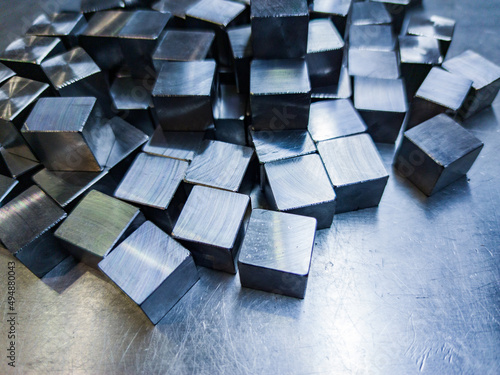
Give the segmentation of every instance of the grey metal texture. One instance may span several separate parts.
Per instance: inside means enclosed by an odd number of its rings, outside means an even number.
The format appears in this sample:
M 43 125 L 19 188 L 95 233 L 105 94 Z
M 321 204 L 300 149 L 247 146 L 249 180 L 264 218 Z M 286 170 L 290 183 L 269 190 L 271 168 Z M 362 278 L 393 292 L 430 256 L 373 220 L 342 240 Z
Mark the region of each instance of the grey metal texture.
M 55 236 L 62 244 L 77 260 L 81 261 L 94 268 L 106 256 L 145 221 L 144 217 L 138 208 L 92 189 L 80 202 L 55 232 Z
M 150 222 L 145 222 L 109 255 L 98 264 L 99 268 L 141 308 L 153 324 L 157 324 L 165 315 L 200 278 L 191 254 L 177 242 Z
M 411 17 L 408 24 L 407 33 L 411 35 L 415 35 L 431 37 L 439 40 L 440 48 L 444 57 L 446 55 L 453 38 L 456 22 L 452 19 L 434 15 L 430 16 L 421 15 Z
M 311 86 L 314 87 L 328 86 L 338 84 L 343 59 L 344 47 L 344 42 L 331 20 L 326 19 L 317 19 L 309 22 L 307 53 L 306 58 Z
M 340 99 L 346 99 L 352 97 L 352 91 L 351 78 L 349 75 L 347 64 L 347 53 L 344 53 L 345 58 L 345 62 L 342 66 L 340 72 L 339 79 L 339 83 L 336 85 L 321 87 L 312 88 L 311 93 L 311 97 L 313 101 L 317 100 Z
M 250 64 L 253 54 L 251 39 L 251 25 L 244 25 L 242 26 L 233 27 L 227 29 L 232 55 L 234 71 L 235 69 L 236 82 L 239 92 L 248 92 L 250 85 Z
M 264 188 L 268 200 L 273 209 L 280 211 L 313 217 L 317 219 L 317 229 L 323 229 L 328 228 L 332 225 L 333 217 L 335 212 L 336 198 L 335 193 L 319 155 L 315 154 L 311 154 L 294 158 L 276 161 L 264 164 L 265 177 Z
M 15 178 L 19 178 L 28 176 L 32 172 L 40 166 L 39 162 L 16 155 L 11 153 L 1 146 L 0 147 L 0 173 Z
M 408 109 L 405 86 L 403 80 L 399 79 L 394 80 L 363 77 L 355 77 L 354 84 L 355 89 L 354 94 L 354 105 L 364 120 L 368 128 L 368 132 L 376 142 L 387 143 L 394 143 L 398 136 Z
M 2 175 L 0 175 L 0 207 L 9 201 L 12 196 L 14 191 L 16 187 L 19 183 L 20 182 L 12 178 Z
M 0 63 L 0 84 L 2 84 L 6 81 L 12 77 L 16 75 L 16 73 L 12 70 L 3 64 Z
M 178 240 L 192 252 L 195 262 L 199 265 L 230 273 L 236 274 L 235 258 L 240 247 L 244 234 L 244 218 L 250 208 L 250 199 L 247 195 L 201 186 L 194 186 L 186 202 L 172 233 L 173 237 Z
M 378 206 L 380 202 L 389 177 L 376 146 L 368 134 L 360 134 L 317 143 L 318 150 L 335 190 L 337 198 L 336 214 Z
M 457 115 L 464 116 L 466 111 L 463 106 L 472 88 L 472 81 L 458 74 L 454 74 L 437 67 L 433 67 L 418 90 L 412 102 L 407 128 L 409 129 L 441 113 L 446 113 L 453 116 Z
M 452 73 L 457 74 L 472 81 L 472 89 L 469 96 L 466 100 L 464 108 L 466 112 L 464 117 L 469 117 L 490 106 L 500 90 L 500 66 L 490 61 L 482 56 L 471 50 L 467 50 L 462 54 L 451 59 L 446 60 L 443 64 L 443 68 Z
M 205 134 L 202 132 L 164 132 L 161 127 L 157 127 L 149 141 L 144 145 L 143 150 L 145 152 L 154 155 L 167 157 L 187 161 L 191 161 L 199 150 Z
M 181 210 L 181 204 L 184 200 L 183 190 L 179 188 L 185 176 L 189 163 L 181 160 L 150 155 L 145 153 L 140 153 L 136 158 L 114 193 L 115 197 L 139 206 L 143 211 L 148 219 L 167 232 L 171 232 Z
M 429 196 L 437 192 L 463 176 L 468 172 L 484 146 L 481 141 L 445 114 L 441 114 L 405 132 L 403 140 L 394 161 L 395 167 L 403 176 L 407 178 L 423 192 Z
M 302 59 L 291 59 L 287 60 L 253 60 L 251 64 L 250 91 L 250 99 L 252 115 L 252 127 L 256 130 L 306 129 L 308 121 L 311 98 L 311 89 L 306 61 Z
M 101 112 L 94 97 L 78 97 L 76 98 L 43 98 L 38 101 L 21 129 L 23 135 L 46 168 L 50 170 L 69 171 L 101 171 L 107 161 L 115 141 L 115 135 L 110 125 L 102 121 Z
M 316 142 L 362 133 L 366 131 L 367 127 L 362 118 L 352 104 L 350 100 L 346 99 L 340 99 L 338 100 L 327 100 L 318 102 L 311 104 L 310 116 L 308 129 L 312 139 Z
M 387 79 L 396 79 L 400 77 L 400 73 L 398 57 L 396 51 L 377 51 L 349 48 L 348 56 L 349 64 L 349 74 L 352 76 L 356 76 Z
M 117 8 L 123 8 L 125 5 L 124 0 L 63 0 L 59 2 L 61 11 L 70 12 L 80 12 L 86 14 L 90 14 L 101 11 Z
M 349 29 L 349 47 L 355 49 L 364 49 L 382 51 L 391 51 L 395 50 L 396 44 L 396 39 L 390 25 L 352 25 Z
M 68 255 L 59 245 L 54 237 L 54 229 L 67 217 L 66 213 L 37 186 L 32 186 L 0 209 L 0 239 L 9 251 L 37 276 L 42 277 L 65 259 Z
M 255 131 L 251 132 L 251 137 L 260 163 L 264 163 L 291 158 L 317 152 L 316 147 L 307 130 L 296 130 L 268 131 L 264 130 L 262 131 Z
M 337 15 L 347 17 L 348 13 L 351 8 L 352 0 L 315 0 L 312 5 L 311 8 L 312 13 L 318 13 L 322 15 Z
M 15 40 L 8 45 L 4 51 L 0 53 L 0 62 L 16 72 L 20 76 L 38 81 L 46 82 L 47 78 L 43 72 L 40 65 L 45 59 L 58 54 L 64 52 L 64 46 L 59 38 L 32 36 L 26 36 Z
M 161 126 L 166 131 L 204 131 L 213 121 L 211 97 L 216 66 L 215 61 L 205 61 L 173 62 L 164 62 L 160 71 L 152 94 L 156 113 Z
M 242 145 L 247 145 L 246 126 L 246 112 L 248 100 L 248 95 L 238 93 L 235 85 L 219 84 L 217 90 L 214 100 L 213 109 L 214 122 L 216 130 L 216 139 L 220 141 Z
M 162 13 L 169 13 L 177 17 L 184 19 L 186 18 L 186 11 L 201 0 L 159 0 L 152 5 L 152 9 Z
M 251 20 L 253 53 L 255 58 L 262 59 L 290 59 L 303 57 L 307 54 L 308 31 L 309 14 L 306 1 L 302 0 L 253 0 L 251 3 Z
M 285 295 L 298 298 L 304 298 L 306 290 L 314 243 L 316 227 L 316 219 L 308 217 L 266 210 L 257 209 L 252 212 L 238 260 L 238 265 L 240 281 L 242 286 Z
M 202 143 L 199 151 L 191 163 L 186 173 L 185 182 L 192 184 L 198 184 L 236 192 L 240 190 L 251 172 L 250 164 L 254 154 L 253 148 L 217 141 L 207 140 Z
M 384 4 L 368 1 L 364 2 L 353 2 L 352 7 L 352 11 L 350 19 L 350 23 L 353 25 L 363 25 L 386 24 L 390 24 L 392 20 L 391 16 L 384 5 Z
M 26 35 L 41 36 L 48 36 L 60 38 L 66 48 L 70 49 L 78 44 L 78 37 L 86 26 L 86 21 L 84 15 L 79 13 L 54 13 L 50 14 L 41 14 L 36 18 L 26 32 Z

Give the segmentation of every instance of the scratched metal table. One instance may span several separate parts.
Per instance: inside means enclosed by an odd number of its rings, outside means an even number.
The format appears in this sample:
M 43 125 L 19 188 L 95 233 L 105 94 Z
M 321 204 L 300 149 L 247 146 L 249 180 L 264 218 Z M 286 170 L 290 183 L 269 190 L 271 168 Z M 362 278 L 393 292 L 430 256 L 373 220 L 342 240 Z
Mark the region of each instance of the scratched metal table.
M 79 265 L 63 277 L 40 281 L 17 261 L 17 368 L 7 368 L 6 350 L 7 310 L 6 299 L 7 263 L 12 259 L 3 251 L 0 256 L 0 278 L 1 292 L 0 373 L 15 374 L 257 374 L 389 374 L 500 374 L 500 125 L 500 97 L 491 108 L 466 122 L 464 126 L 485 142 L 485 148 L 468 176 L 431 198 L 426 198 L 410 184 L 395 174 L 391 167 L 393 147 L 379 146 L 391 176 L 380 207 L 336 216 L 332 229 L 318 231 L 306 298 L 299 300 L 241 288 L 238 277 L 200 267 L 201 280 L 155 328 L 136 305 L 97 272 Z M 450 53 L 453 57 L 469 47 L 500 64 L 500 1 L 436 0 L 423 2 L 429 12 L 459 20 Z M 23 17 L 34 18 L 26 10 L 39 11 L 39 7 L 26 8 L 32 1 L 5 1 L 0 1 L 1 28 L 19 32 L 26 26 Z

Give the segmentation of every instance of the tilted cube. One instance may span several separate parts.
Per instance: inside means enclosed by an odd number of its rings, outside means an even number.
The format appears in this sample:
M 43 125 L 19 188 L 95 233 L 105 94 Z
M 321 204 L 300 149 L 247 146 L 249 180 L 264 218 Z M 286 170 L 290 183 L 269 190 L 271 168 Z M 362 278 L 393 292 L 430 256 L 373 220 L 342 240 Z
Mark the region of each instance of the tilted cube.
M 187 10 L 200 1 L 198 0 L 185 0 L 181 1 L 177 0 L 159 0 L 154 2 L 154 3 L 151 7 L 155 10 L 162 13 L 169 13 L 176 17 L 180 19 L 185 20 Z
M 349 30 L 349 47 L 353 49 L 359 49 L 381 51 L 391 51 L 395 50 L 396 44 L 396 39 L 393 34 L 392 29 L 390 25 L 352 25 Z
M 248 96 L 243 94 L 238 93 L 235 85 L 220 84 L 218 88 L 213 107 L 214 121 L 216 132 L 216 139 L 225 142 L 243 145 L 247 145 L 246 126 L 246 115 Z
M 313 218 L 265 210 L 257 209 L 252 212 L 246 233 L 238 260 L 239 275 L 242 286 L 298 298 L 304 298 L 306 290 L 315 238 L 316 222 Z
M 444 114 L 441 114 L 405 132 L 402 143 L 395 157 L 394 164 L 396 170 L 414 184 L 424 193 L 429 196 L 442 189 L 466 174 L 473 164 L 483 147 L 483 143 L 460 125 Z
M 40 14 L 33 22 L 32 26 L 27 30 L 26 35 L 31 36 L 38 36 L 59 37 L 67 49 L 70 49 L 74 47 L 78 44 L 78 38 L 87 24 L 84 15 L 79 13 L 55 13 L 51 14 Z
M 392 25 L 396 34 L 399 34 L 401 30 L 406 13 L 407 9 L 414 4 L 411 4 L 413 0 L 370 0 L 372 1 L 381 3 L 385 5 L 386 9 L 392 18 Z M 418 0 L 416 1 L 422 1 Z
M 443 56 L 446 56 L 448 50 L 454 35 L 454 30 L 456 22 L 452 19 L 447 18 L 434 15 L 428 17 L 424 15 L 415 15 L 410 18 L 407 31 L 408 35 L 414 35 L 430 37 L 438 40 L 440 45 L 440 49 Z
M 310 7 L 310 15 L 312 19 L 319 18 L 330 18 L 334 23 L 337 29 L 341 35 L 345 34 L 346 25 L 348 16 L 350 12 L 353 1 L 351 0 L 315 0 Z
M 366 50 L 350 48 L 349 51 L 349 75 L 354 76 L 388 79 L 396 79 L 400 77 L 400 73 L 398 57 L 396 51 L 380 51 Z
M 232 64 L 235 71 L 236 82 L 239 93 L 248 93 L 250 85 L 250 64 L 253 54 L 251 39 L 251 25 L 232 27 L 227 30 L 231 48 L 232 56 Z
M 157 127 L 151 138 L 143 147 L 143 151 L 149 154 L 187 161 L 192 161 L 199 149 L 204 138 L 205 133 L 201 132 L 164 132 L 161 127 Z

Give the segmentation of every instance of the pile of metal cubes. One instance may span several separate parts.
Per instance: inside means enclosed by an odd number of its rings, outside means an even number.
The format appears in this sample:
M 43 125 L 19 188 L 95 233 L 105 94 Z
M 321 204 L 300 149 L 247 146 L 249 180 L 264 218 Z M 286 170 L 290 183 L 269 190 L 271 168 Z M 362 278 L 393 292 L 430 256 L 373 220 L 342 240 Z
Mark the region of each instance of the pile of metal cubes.
M 0 239 L 6 248 L 40 278 L 53 271 L 68 255 L 102 271 L 131 298 L 155 325 L 199 279 L 197 265 L 239 275 L 242 286 L 304 299 L 316 230 L 331 227 L 335 215 L 379 205 L 389 176 L 374 142 L 393 143 L 401 139 L 394 167 L 429 196 L 467 173 L 484 144 L 457 123 L 490 105 L 500 88 L 500 68 L 472 51 L 444 60 L 456 22 L 440 17 L 404 16 L 419 1 L 283 0 L 162 0 L 157 2 L 112 0 L 104 2 L 68 1 L 58 14 L 40 14 L 24 37 L 12 42 L 0 56 Z

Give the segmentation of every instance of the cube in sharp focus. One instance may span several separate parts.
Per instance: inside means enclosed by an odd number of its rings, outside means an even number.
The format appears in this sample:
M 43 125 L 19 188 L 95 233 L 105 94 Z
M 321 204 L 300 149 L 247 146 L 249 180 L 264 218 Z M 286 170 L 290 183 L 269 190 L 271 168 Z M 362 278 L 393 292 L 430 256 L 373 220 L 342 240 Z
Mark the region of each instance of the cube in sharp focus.
M 205 133 L 201 132 L 164 132 L 161 127 L 157 127 L 151 138 L 143 148 L 143 151 L 149 154 L 187 161 L 192 161 L 199 149 L 204 138 Z
M 220 84 L 218 88 L 213 107 L 214 120 L 216 131 L 216 139 L 225 142 L 242 145 L 246 145 L 247 141 L 246 130 L 246 113 L 248 96 L 243 94 L 238 93 L 235 85 Z
M 357 76 L 388 79 L 396 79 L 400 77 L 400 74 L 398 58 L 396 51 L 377 51 L 357 49 L 350 48 L 348 52 L 349 68 L 349 74 L 352 76 Z
M 252 212 L 246 233 L 238 260 L 238 266 L 241 286 L 303 299 L 305 294 L 314 244 L 316 225 L 316 220 L 313 218 L 279 212 L 257 209 Z
M 456 22 L 454 20 L 434 15 L 428 17 L 424 15 L 415 15 L 410 18 L 407 31 L 408 35 L 414 35 L 430 37 L 437 39 L 439 42 L 442 55 L 446 56 L 448 50 L 454 35 L 454 30 Z
M 231 192 L 202 186 L 194 186 L 171 235 L 190 250 L 197 264 L 207 267 L 231 273 L 236 274 L 235 257 L 240 247 L 244 232 L 243 220 L 249 209 L 250 198 L 246 195 Z
M 265 163 L 310 154 L 316 152 L 316 147 L 307 130 L 290 130 L 276 131 L 276 132 L 262 130 L 264 131 L 254 131 L 250 134 L 260 163 Z
M 368 128 L 368 132 L 372 137 L 375 142 L 388 143 L 394 143 L 398 136 L 407 112 L 408 107 L 403 79 L 382 79 L 363 77 L 355 77 L 354 82 L 355 86 L 354 105 L 364 120 Z
M 102 115 L 95 98 L 89 97 L 77 97 L 75 98 L 43 98 L 39 100 L 23 126 L 22 131 L 25 138 L 47 169 L 63 171 L 99 171 L 104 168 L 115 140 L 115 136 L 110 125 L 102 121 Z
M 411 105 L 407 129 L 411 128 L 441 113 L 446 113 L 452 116 L 464 116 L 466 112 L 464 105 L 472 87 L 472 81 L 460 75 L 449 72 L 437 67 L 433 67 L 427 76 L 415 95 Z
M 317 229 L 324 229 L 330 227 L 332 223 L 336 204 L 336 196 L 319 154 L 312 154 L 294 158 L 266 163 L 264 165 L 265 175 L 265 193 L 268 200 L 272 207 L 277 210 L 317 218 Z
M 184 190 L 179 188 L 185 176 L 189 163 L 185 161 L 140 153 L 136 158 L 118 187 L 114 194 L 115 197 L 140 206 L 146 217 L 157 225 L 163 230 L 167 232 L 171 232 L 180 213 L 182 205 L 186 199 Z
M 251 17 L 252 41 L 254 57 L 258 59 L 290 59 L 304 57 L 307 52 L 308 28 L 309 17 L 307 4 L 307 0 L 289 0 L 285 1 L 267 0 L 253 0 L 251 3 Z
M 199 279 L 198 271 L 191 255 L 187 250 L 160 229 L 150 222 L 145 222 L 109 255 L 98 264 L 99 268 L 142 309 L 153 324 L 157 324 Z
M 216 65 L 214 61 L 205 61 L 175 62 L 165 62 L 162 67 L 153 90 L 153 99 L 157 116 L 161 126 L 166 131 L 205 131 L 213 121 L 211 96 Z
M 362 118 L 354 107 L 349 99 L 341 99 L 337 100 L 328 100 L 316 102 L 311 104 L 310 116 L 308 129 L 312 139 L 316 142 L 362 133 L 366 131 L 367 127 Z
M 81 33 L 87 24 L 84 15 L 79 13 L 54 13 L 52 14 L 41 14 L 34 20 L 32 26 L 27 30 L 26 35 L 56 37 L 60 38 L 67 49 L 70 49 L 74 47 L 78 44 L 78 38 Z
M 42 277 L 68 256 L 54 237 L 54 230 L 68 215 L 37 186 L 32 186 L 4 206 L 0 210 L 0 239 L 7 249 L 38 277 Z
M 26 36 L 11 42 L 0 55 L 0 62 L 16 72 L 20 76 L 38 81 L 47 82 L 48 80 L 41 67 L 41 63 L 46 59 L 58 54 L 64 52 L 64 46 L 59 38 L 31 36 Z
M 223 142 L 210 140 L 205 140 L 202 144 L 198 153 L 193 159 L 186 173 L 185 182 L 192 184 L 197 184 L 231 191 L 235 192 L 240 191 L 244 184 L 251 179 L 251 169 L 250 165 L 254 154 L 253 148 Z
M 483 147 L 483 143 L 460 125 L 444 114 L 441 114 L 405 132 L 402 143 L 395 157 L 394 165 L 398 172 L 408 179 L 424 193 L 429 196 L 442 189 L 466 174 L 473 164 Z
M 334 139 L 318 143 L 318 150 L 335 190 L 337 197 L 336 213 L 340 213 L 378 206 L 385 188 L 389 176 L 384 166 L 378 151 L 370 136 L 366 133 L 357 135 Z
M 243 26 L 234 27 L 227 30 L 231 48 L 233 65 L 235 71 L 237 88 L 240 93 L 248 93 L 250 85 L 250 64 L 253 54 L 251 39 L 251 25 L 245 25 Z
M 343 58 L 344 42 L 342 38 L 331 21 L 327 19 L 317 19 L 309 22 L 309 27 L 307 53 L 306 58 L 311 86 L 316 87 L 326 86 L 338 84 L 341 66 Z
M 350 22 L 353 25 L 363 25 L 386 24 L 390 24 L 392 20 L 391 16 L 384 5 L 385 4 L 369 1 L 364 2 L 354 2 L 352 5 L 351 17 Z
M 496 97 L 500 89 L 500 66 L 497 65 L 471 50 L 468 50 L 463 53 L 451 59 L 447 60 L 443 63 L 443 68 L 450 72 L 466 78 L 472 81 L 472 89 L 464 105 L 465 114 L 462 116 L 467 118 L 491 105 L 491 104 Z
M 251 64 L 250 100 L 252 115 L 252 128 L 258 130 L 307 129 L 311 99 L 311 89 L 306 61 L 302 59 L 292 59 L 288 60 L 254 60 Z
M 142 224 L 146 221 L 139 209 L 129 204 L 92 189 L 79 203 L 60 227 L 55 231 L 55 236 L 61 241 L 63 245 L 74 257 L 90 266 L 94 267 L 119 244 Z
M 359 49 L 381 51 L 391 51 L 395 50 L 396 44 L 396 39 L 393 34 L 392 29 L 390 25 L 352 25 L 349 30 L 349 47 L 355 49 Z
M 316 0 L 311 4 L 310 15 L 312 19 L 319 18 L 330 18 L 334 23 L 337 29 L 341 35 L 345 34 L 346 25 L 348 16 L 352 5 L 352 0 Z

